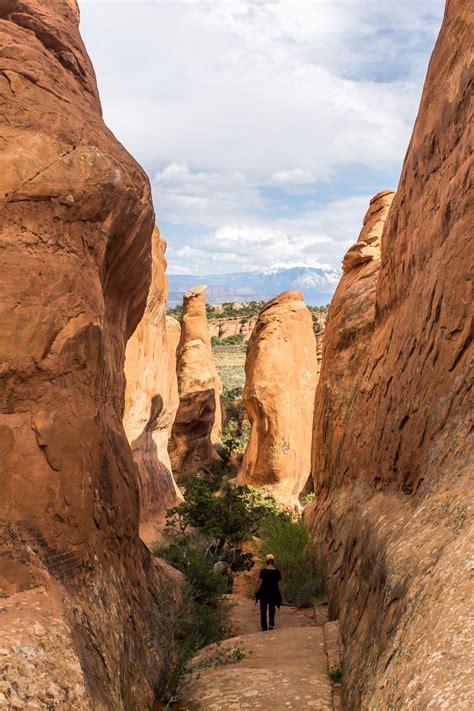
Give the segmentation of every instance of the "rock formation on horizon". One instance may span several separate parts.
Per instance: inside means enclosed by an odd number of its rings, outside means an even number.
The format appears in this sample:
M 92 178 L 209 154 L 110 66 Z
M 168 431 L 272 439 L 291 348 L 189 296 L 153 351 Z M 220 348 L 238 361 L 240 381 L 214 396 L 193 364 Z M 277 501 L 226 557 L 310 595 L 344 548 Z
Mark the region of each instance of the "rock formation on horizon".
M 151 275 L 150 245 L 154 219 L 149 183 L 143 171 L 104 125 L 93 69 L 79 34 L 79 12 L 75 0 L 5 0 L 0 3 L 1 91 L 1 188 L 0 237 L 2 248 L 0 432 L 1 466 L 0 645 L 8 660 L 0 681 L 0 706 L 106 711 L 151 708 L 160 661 L 157 638 L 150 635 L 150 622 L 160 580 L 156 566 L 138 535 L 139 516 L 138 487 L 131 452 L 123 429 L 125 344 L 144 312 Z
M 159 523 L 167 509 L 177 504 L 182 496 L 173 478 L 168 451 L 168 442 L 179 402 L 176 369 L 176 353 L 181 328 L 176 320 L 166 316 L 167 299 L 166 260 L 165 256 L 166 242 L 160 238 L 159 229 L 155 228 L 152 240 L 152 278 L 147 303 L 143 317 L 127 344 L 125 363 L 126 384 L 124 426 L 137 468 L 140 493 L 140 530 L 142 539 L 149 544 L 156 538 L 155 523 Z
M 211 337 L 225 338 L 231 336 L 238 335 L 242 335 L 244 341 L 248 341 L 257 321 L 257 316 L 248 316 L 246 317 L 236 317 L 217 319 L 213 319 L 208 321 L 209 332 Z
M 472 261 L 473 205 L 469 189 L 472 172 L 472 76 L 468 63 L 472 57 L 472 7 L 460 0 L 449 0 L 440 34 L 430 62 L 419 111 L 398 186 L 383 229 L 380 261 L 375 250 L 378 238 L 370 242 L 364 234 L 344 259 L 344 274 L 331 304 L 325 335 L 324 358 L 316 398 L 313 461 L 316 500 L 307 515 L 316 539 L 323 541 L 328 564 L 330 616 L 339 617 L 344 643 L 344 704 L 350 709 L 467 709 L 473 707 L 472 659 L 473 621 L 469 608 L 473 593 L 467 561 L 474 541 L 472 443 L 469 438 L 471 328 L 470 313 L 472 306 L 469 268 Z M 368 229 L 378 201 L 381 220 L 391 196 L 383 192 L 371 204 L 363 232 Z
M 238 482 L 268 489 L 278 500 L 292 508 L 298 508 L 298 498 L 310 475 L 311 443 L 317 363 L 316 356 L 316 345 L 311 315 L 299 291 L 287 291 L 268 302 L 262 309 L 250 340 L 246 360 L 246 380 L 243 396 L 244 403 L 251 425 L 250 438 L 238 477 Z
M 206 313 L 206 286 L 199 285 L 186 292 L 183 299 L 183 312 L 181 320 L 181 335 L 177 353 L 177 368 L 179 403 L 170 443 L 170 455 L 173 471 L 177 473 L 197 473 L 199 466 L 218 457 L 212 444 L 216 440 L 221 432 L 222 422 L 221 399 L 222 385 L 214 363 Z

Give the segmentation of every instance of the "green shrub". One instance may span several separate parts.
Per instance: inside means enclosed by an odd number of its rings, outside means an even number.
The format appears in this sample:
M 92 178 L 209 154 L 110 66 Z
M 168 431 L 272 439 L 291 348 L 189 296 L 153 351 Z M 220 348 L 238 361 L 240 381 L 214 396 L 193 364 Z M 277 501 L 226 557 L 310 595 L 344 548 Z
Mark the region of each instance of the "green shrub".
M 205 535 L 213 539 L 214 543 L 209 550 L 214 555 L 219 555 L 225 548 L 234 547 L 256 533 L 261 520 L 275 504 L 272 498 L 249 486 L 233 486 L 227 482 L 223 483 L 218 495 L 216 495 L 213 481 L 206 478 L 189 477 L 186 481 L 185 499 L 182 503 L 167 512 L 167 529 L 169 533 L 177 531 L 184 535 L 189 529 L 197 529 Z
M 238 317 L 245 318 L 256 315 L 259 313 L 264 303 L 263 301 L 252 301 L 248 303 L 242 304 L 242 308 L 234 309 L 232 302 L 227 302 L 222 304 L 224 310 L 217 312 L 209 308 L 207 310 L 207 317 L 211 320 L 218 320 L 228 318 Z
M 266 554 L 271 552 L 275 556 L 277 565 L 282 570 L 282 593 L 285 602 L 301 607 L 309 606 L 324 597 L 324 571 L 321 557 L 316 546 L 312 541 L 308 531 L 300 520 L 295 520 L 289 513 L 281 513 L 268 516 L 262 521 L 259 532 L 262 539 L 261 553 L 263 561 Z
M 235 335 L 230 335 L 223 338 L 216 336 L 211 336 L 211 345 L 214 346 L 238 345 L 242 344 L 244 339 L 242 334 L 233 334 Z
M 309 505 L 315 498 L 315 492 L 311 492 L 307 494 L 302 498 L 302 503 L 303 507 L 305 507 Z
M 200 666 L 190 664 L 193 657 L 202 647 L 218 642 L 232 634 L 229 615 L 229 606 L 220 601 L 211 605 L 196 601 L 192 587 L 185 583 L 178 603 L 172 582 L 163 585 L 156 599 L 153 612 L 153 628 L 161 653 L 161 665 L 159 674 L 155 684 L 155 697 L 166 704 L 172 704 L 176 699 L 177 690 Z
M 182 573 L 188 582 L 190 595 L 194 601 L 207 604 L 213 604 L 223 594 L 227 592 L 227 586 L 226 579 L 220 574 L 214 572 L 213 567 L 216 560 L 207 553 L 208 547 L 212 545 L 212 541 L 198 533 L 194 533 L 187 536 L 173 536 L 168 544 L 154 547 L 153 552 Z
M 342 675 L 342 670 L 338 668 L 336 668 L 329 671 L 329 677 L 331 684 L 337 684 L 341 682 L 343 674 Z

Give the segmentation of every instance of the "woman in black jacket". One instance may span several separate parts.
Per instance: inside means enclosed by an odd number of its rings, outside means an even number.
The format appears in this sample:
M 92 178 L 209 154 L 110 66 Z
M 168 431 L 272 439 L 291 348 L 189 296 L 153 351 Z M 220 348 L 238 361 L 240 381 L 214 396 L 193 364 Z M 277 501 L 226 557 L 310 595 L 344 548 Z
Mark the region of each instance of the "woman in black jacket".
M 260 575 L 261 583 L 256 593 L 255 598 L 256 602 L 260 601 L 261 625 L 262 631 L 271 630 L 275 627 L 275 607 L 281 608 L 282 598 L 279 588 L 279 582 L 281 579 L 281 573 L 275 566 L 274 556 L 271 554 L 266 555 L 266 567 L 261 570 Z M 267 608 L 269 614 L 268 627 L 267 624 Z

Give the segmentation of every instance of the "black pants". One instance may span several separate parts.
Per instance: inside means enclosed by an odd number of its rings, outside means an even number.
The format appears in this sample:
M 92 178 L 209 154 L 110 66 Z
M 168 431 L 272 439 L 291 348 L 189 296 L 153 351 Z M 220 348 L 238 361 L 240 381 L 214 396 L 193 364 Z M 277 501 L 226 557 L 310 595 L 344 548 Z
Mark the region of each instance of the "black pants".
M 276 606 L 275 603 L 270 603 L 264 600 L 260 600 L 261 626 L 263 631 L 267 630 L 267 606 L 269 613 L 269 626 L 274 628 L 275 622 L 275 610 Z

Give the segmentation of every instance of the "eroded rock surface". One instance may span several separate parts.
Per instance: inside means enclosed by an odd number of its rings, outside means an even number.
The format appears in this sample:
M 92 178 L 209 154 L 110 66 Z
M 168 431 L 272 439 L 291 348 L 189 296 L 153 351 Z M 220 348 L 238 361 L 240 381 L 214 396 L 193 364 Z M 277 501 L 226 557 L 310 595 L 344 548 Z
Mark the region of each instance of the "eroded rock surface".
M 249 340 L 254 327 L 257 321 L 257 316 L 251 316 L 249 317 L 237 317 L 221 319 L 210 319 L 208 323 L 209 325 L 209 332 L 211 337 L 217 337 L 222 339 L 231 336 L 238 335 L 242 335 L 244 342 Z
M 177 353 L 177 370 L 179 397 L 179 405 L 172 431 L 170 446 L 170 455 L 174 472 L 196 473 L 200 465 L 216 458 L 216 453 L 212 444 L 219 436 L 222 424 L 221 397 L 222 385 L 214 363 L 206 314 L 206 301 L 205 286 L 200 285 L 187 292 L 183 299 L 183 313 L 181 323 L 181 335 Z
M 1 708 L 143 709 L 152 704 L 154 684 L 159 667 L 157 641 L 149 631 L 154 599 L 159 587 L 159 575 L 138 535 L 138 490 L 131 453 L 122 425 L 125 383 L 123 371 L 125 344 L 143 314 L 151 275 L 150 242 L 154 221 L 148 179 L 104 125 L 92 66 L 78 32 L 79 13 L 75 0 L 4 0 L 0 1 L 1 97 L 0 235 L 2 254 L 0 313 L 1 382 L 0 387 L 0 501 L 1 547 L 2 639 Z
M 310 516 L 316 537 L 325 541 L 328 564 L 330 614 L 340 619 L 345 651 L 344 666 L 345 708 L 372 711 L 383 709 L 469 709 L 474 705 L 474 692 L 471 673 L 473 621 L 469 608 L 473 593 L 468 561 L 473 549 L 473 485 L 472 442 L 469 438 L 471 328 L 469 312 L 471 301 L 469 270 L 472 255 L 473 209 L 468 180 L 472 174 L 471 111 L 472 8 L 459 0 L 450 0 L 428 71 L 419 112 L 397 190 L 383 230 L 381 262 L 373 251 L 376 241 L 351 249 L 345 261 L 343 278 L 332 302 L 325 334 L 324 358 L 316 400 L 314 451 L 315 504 Z
M 224 641 L 217 646 L 212 645 L 202 650 L 192 662 L 202 666 L 191 678 L 190 683 L 184 684 L 178 698 L 177 711 L 197 711 L 237 709 L 254 709 L 260 711 L 275 711 L 283 709 L 332 711 L 339 708 L 333 695 L 334 689 L 330 682 L 329 671 L 340 667 L 340 648 L 337 622 L 327 623 L 325 606 L 320 606 L 314 610 L 284 606 L 277 613 L 277 629 L 263 633 L 259 630 L 259 614 L 253 600 L 234 594 L 230 597 L 232 622 L 239 636 Z
M 315 337 L 310 313 L 304 303 L 302 294 L 297 291 L 287 291 L 267 303 L 261 310 L 248 347 L 246 363 L 246 380 L 243 397 L 245 406 L 251 425 L 249 442 L 238 478 L 239 482 L 267 488 L 279 500 L 291 507 L 298 507 L 298 497 L 308 479 L 310 472 L 312 426 L 317 365 Z
M 162 520 L 166 510 L 180 501 L 182 497 L 172 475 L 168 449 L 168 442 L 179 401 L 176 370 L 176 353 L 180 332 L 178 321 L 166 316 L 167 297 L 166 264 L 165 254 L 166 242 L 160 238 L 159 230 L 155 228 L 152 241 L 152 280 L 143 317 L 127 344 L 125 364 L 126 386 L 124 425 L 137 469 L 140 492 L 140 506 L 141 536 L 147 543 L 155 538 L 154 525 Z

